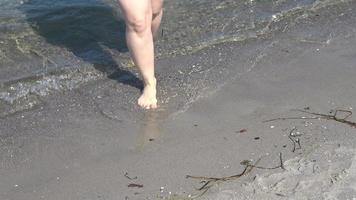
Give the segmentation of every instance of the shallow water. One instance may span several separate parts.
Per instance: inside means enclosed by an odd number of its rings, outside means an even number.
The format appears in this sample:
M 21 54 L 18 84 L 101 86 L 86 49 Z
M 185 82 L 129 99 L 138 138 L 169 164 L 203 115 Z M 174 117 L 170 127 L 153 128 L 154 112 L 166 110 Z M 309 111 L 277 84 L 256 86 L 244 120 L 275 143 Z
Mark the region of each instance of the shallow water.
M 125 26 L 120 13 L 118 5 L 115 0 L 65 0 L 61 1 L 53 0 L 0 0 L 0 110 L 8 114 L 30 108 L 39 100 L 28 101 L 23 99 L 37 99 L 48 94 L 53 91 L 61 91 L 75 88 L 90 81 L 99 79 L 114 73 L 119 82 L 124 82 L 128 80 L 138 81 L 132 68 L 128 68 L 128 51 L 125 44 L 124 33 Z M 319 8 L 333 4 L 341 4 L 346 1 L 330 0 L 225 0 L 198 0 L 194 1 L 184 0 L 166 0 L 165 5 L 165 15 L 162 25 L 162 31 L 156 45 L 157 57 L 160 59 L 190 54 L 220 43 L 241 41 L 248 43 L 251 39 L 270 37 L 273 33 L 283 31 L 288 27 L 312 13 L 317 13 Z

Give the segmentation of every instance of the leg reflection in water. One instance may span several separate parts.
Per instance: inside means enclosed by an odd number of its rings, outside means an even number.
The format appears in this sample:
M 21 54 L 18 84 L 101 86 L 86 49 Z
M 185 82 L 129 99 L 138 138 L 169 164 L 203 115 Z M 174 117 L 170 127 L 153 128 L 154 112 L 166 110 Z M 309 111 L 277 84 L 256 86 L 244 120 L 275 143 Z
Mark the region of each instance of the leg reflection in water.
M 158 112 L 147 112 L 144 117 L 143 124 L 141 125 L 139 134 L 138 143 L 137 149 L 139 150 L 143 149 L 146 145 L 153 142 L 157 139 L 158 139 L 161 134 L 160 125 L 161 120 L 159 119 L 163 119 L 162 117 L 162 113 Z

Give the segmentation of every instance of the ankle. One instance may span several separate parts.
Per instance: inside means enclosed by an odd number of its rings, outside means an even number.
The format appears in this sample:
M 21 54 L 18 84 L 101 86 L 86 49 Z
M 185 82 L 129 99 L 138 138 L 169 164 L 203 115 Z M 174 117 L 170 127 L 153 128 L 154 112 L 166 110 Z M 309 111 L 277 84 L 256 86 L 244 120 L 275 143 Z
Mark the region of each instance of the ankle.
M 156 83 L 157 81 L 155 77 L 147 79 L 144 79 L 143 83 L 144 81 L 144 86 L 156 86 Z

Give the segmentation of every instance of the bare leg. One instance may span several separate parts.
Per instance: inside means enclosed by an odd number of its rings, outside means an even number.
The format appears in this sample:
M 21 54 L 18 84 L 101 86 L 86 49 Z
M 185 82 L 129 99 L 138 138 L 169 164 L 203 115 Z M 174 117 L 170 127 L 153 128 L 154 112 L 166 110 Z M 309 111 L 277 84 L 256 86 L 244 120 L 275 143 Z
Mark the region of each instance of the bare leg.
M 134 62 L 139 69 L 144 83 L 144 89 L 142 94 L 138 100 L 138 104 L 142 107 L 148 109 L 155 108 L 157 107 L 156 90 L 156 81 L 154 73 L 154 52 L 153 39 L 151 27 L 152 23 L 152 6 L 150 0 L 119 0 L 122 9 L 125 16 L 126 22 L 126 36 L 127 44 Z
M 159 27 L 161 23 L 161 21 L 163 14 L 162 5 L 163 7 L 163 0 L 152 0 L 152 21 L 151 28 L 154 39 L 155 38 L 157 34 Z

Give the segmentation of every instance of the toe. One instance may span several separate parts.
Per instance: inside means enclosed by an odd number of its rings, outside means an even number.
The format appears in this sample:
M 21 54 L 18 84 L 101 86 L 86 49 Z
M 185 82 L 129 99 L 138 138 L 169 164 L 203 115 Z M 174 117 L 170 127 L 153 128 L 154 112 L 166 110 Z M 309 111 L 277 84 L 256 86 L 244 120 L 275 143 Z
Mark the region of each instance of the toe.
M 147 104 L 143 103 L 145 102 L 139 101 L 138 104 L 141 108 L 147 109 Z
M 151 105 L 151 109 L 156 109 L 157 107 L 157 103 L 155 103 Z
M 146 104 L 143 105 L 143 108 L 146 109 L 150 109 L 150 105 L 146 103 Z

